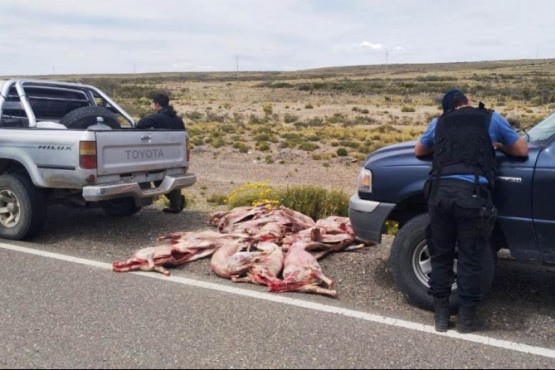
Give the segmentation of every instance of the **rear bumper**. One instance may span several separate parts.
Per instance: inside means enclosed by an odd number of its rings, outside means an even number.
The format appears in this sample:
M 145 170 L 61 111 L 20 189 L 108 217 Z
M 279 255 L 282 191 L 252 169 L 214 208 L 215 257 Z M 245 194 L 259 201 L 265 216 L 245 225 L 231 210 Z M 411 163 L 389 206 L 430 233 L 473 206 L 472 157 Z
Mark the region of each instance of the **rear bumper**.
M 196 181 L 196 174 L 185 174 L 179 175 L 165 176 L 159 186 L 154 188 L 146 189 L 141 188 L 140 184 L 135 182 L 110 184 L 83 187 L 83 198 L 87 201 L 94 202 L 125 197 L 144 198 L 148 198 L 168 193 L 175 189 L 185 188 L 193 185 Z
M 349 204 L 349 218 L 354 231 L 357 238 L 366 242 L 379 244 L 381 242 L 383 226 L 389 215 L 396 205 L 388 203 L 383 203 L 362 199 L 355 193 L 350 199 Z

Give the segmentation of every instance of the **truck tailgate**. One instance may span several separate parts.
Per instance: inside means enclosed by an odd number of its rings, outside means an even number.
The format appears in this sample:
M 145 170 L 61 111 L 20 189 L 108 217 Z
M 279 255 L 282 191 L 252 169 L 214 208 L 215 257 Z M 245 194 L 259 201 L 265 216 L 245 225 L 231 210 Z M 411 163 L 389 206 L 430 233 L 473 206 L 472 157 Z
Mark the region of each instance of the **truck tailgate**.
M 126 129 L 122 130 L 96 131 L 97 151 L 97 167 L 98 175 L 104 175 L 134 173 L 148 171 L 153 171 L 171 168 L 188 166 L 186 145 L 187 131 L 145 130 Z

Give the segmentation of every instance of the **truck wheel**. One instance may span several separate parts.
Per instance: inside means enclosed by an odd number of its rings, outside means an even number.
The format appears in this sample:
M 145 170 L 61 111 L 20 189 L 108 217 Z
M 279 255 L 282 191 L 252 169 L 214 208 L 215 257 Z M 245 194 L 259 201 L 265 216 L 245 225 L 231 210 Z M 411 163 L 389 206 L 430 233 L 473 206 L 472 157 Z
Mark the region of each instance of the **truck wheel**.
M 433 297 L 428 294 L 428 283 L 431 273 L 431 260 L 428 252 L 425 229 L 429 223 L 429 214 L 422 214 L 407 222 L 399 231 L 393 242 L 390 257 L 390 263 L 395 281 L 400 290 L 407 296 L 409 300 L 419 307 L 428 310 L 433 310 Z M 489 291 L 495 276 L 497 255 L 493 248 L 489 248 L 484 256 L 482 270 L 482 277 L 483 297 Z M 453 284 L 450 306 L 452 312 L 456 312 L 459 302 L 457 285 Z M 456 259 L 454 267 L 456 277 Z
M 100 204 L 103 209 L 108 215 L 116 217 L 124 217 L 132 215 L 138 212 L 142 208 L 135 204 L 134 198 L 130 197 L 115 199 L 110 200 L 100 201 Z
M 121 127 L 115 114 L 106 108 L 98 106 L 86 106 L 88 107 L 83 107 L 73 110 L 64 116 L 59 122 L 68 128 L 75 129 L 85 129 L 97 123 L 97 117 L 102 117 L 105 125 L 115 129 Z
M 41 231 L 45 223 L 47 214 L 44 196 L 42 191 L 34 186 L 31 180 L 25 175 L 12 173 L 0 176 L 0 237 L 7 239 L 18 240 L 27 239 L 33 237 Z

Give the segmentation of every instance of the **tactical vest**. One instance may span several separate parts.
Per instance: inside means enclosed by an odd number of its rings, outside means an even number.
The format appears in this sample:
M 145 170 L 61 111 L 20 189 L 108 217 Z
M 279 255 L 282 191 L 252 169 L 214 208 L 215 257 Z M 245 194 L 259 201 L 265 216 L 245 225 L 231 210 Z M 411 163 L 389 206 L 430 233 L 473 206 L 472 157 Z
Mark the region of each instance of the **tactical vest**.
M 484 176 L 488 181 L 489 187 L 493 188 L 496 165 L 495 151 L 488 132 L 492 114 L 491 110 L 468 107 L 464 107 L 446 113 L 439 118 L 435 130 L 435 145 L 431 175 L 436 178 L 449 175 L 474 175 L 478 184 L 478 176 Z

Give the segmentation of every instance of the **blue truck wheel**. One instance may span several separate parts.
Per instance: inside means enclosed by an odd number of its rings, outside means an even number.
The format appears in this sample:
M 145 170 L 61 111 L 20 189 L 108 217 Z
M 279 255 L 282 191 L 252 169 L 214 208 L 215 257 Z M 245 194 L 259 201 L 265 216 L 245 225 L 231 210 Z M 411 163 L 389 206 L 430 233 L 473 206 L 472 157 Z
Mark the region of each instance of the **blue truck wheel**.
M 431 264 L 427 246 L 425 229 L 429 223 L 429 214 L 422 214 L 413 218 L 404 225 L 396 236 L 391 248 L 390 263 L 394 279 L 396 284 L 410 302 L 423 309 L 433 310 L 433 297 L 428 294 L 428 282 L 431 271 Z M 491 287 L 495 277 L 497 255 L 493 248 L 489 248 L 483 259 L 482 274 L 482 295 L 485 296 Z M 458 289 L 454 283 L 450 300 L 451 311 L 455 313 L 458 308 Z M 456 277 L 456 263 L 454 267 Z

